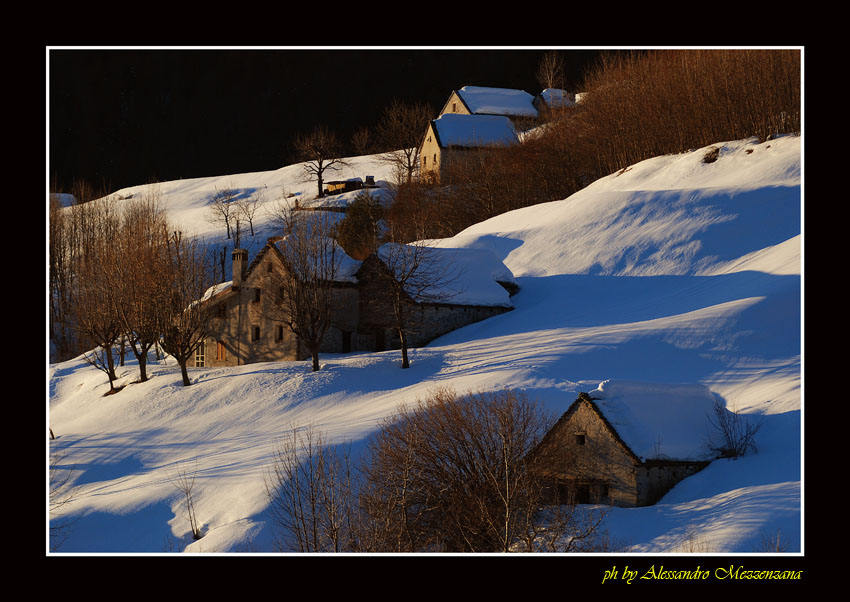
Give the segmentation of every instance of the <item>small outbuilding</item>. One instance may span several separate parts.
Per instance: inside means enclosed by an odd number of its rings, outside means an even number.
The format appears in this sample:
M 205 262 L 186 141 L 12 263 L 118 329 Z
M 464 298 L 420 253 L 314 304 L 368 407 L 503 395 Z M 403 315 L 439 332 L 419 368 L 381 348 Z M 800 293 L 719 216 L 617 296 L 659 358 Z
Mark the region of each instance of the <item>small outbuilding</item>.
M 591 392 L 581 393 L 547 434 L 534 454 L 540 459 L 547 486 L 547 496 L 552 503 L 600 503 L 621 506 L 644 506 L 654 504 L 681 480 L 704 469 L 713 458 L 708 442 L 711 429 L 709 417 L 715 405 L 715 396 L 702 385 L 675 385 L 608 380 Z

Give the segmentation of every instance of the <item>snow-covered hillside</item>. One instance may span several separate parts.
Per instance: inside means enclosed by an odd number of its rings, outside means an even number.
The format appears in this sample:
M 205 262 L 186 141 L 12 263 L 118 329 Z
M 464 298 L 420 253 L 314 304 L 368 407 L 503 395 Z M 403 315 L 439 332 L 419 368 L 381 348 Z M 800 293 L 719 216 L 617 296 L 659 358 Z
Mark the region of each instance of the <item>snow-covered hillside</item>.
M 48 451 L 63 454 L 59 467 L 71 470 L 75 498 L 61 509 L 63 519 L 73 519 L 60 553 L 274 552 L 262 476 L 272 460 L 276 440 L 294 426 L 313 425 L 335 441 L 350 441 L 355 455 L 374 426 L 402 404 L 424 396 L 437 384 L 464 390 L 520 388 L 555 414 L 562 414 L 581 391 L 607 390 L 661 390 L 699 384 L 723 398 L 729 408 L 761 420 L 756 455 L 714 461 L 704 470 L 678 484 L 654 507 L 611 509 L 606 520 L 612 537 L 633 552 L 755 552 L 764 536 L 780 532 L 789 552 L 802 552 L 801 145 L 800 137 L 787 136 L 761 143 L 751 140 L 720 143 L 716 162 L 702 161 L 709 149 L 651 159 L 601 179 L 567 199 L 514 211 L 471 227 L 440 245 L 490 249 L 512 271 L 521 291 L 510 299 L 515 310 L 455 331 L 412 353 L 410 370 L 401 370 L 399 351 L 322 356 L 322 371 L 311 373 L 309 362 L 281 362 L 220 369 L 191 368 L 192 387 L 182 387 L 178 368 L 171 361 L 150 366 L 151 380 L 140 384 L 132 361 L 119 371 L 124 389 L 108 398 L 106 376 L 79 358 L 48 366 L 49 423 L 57 437 Z M 230 181 L 244 189 L 269 188 L 309 196 L 315 184 L 303 183 L 298 165 L 276 171 L 161 183 L 160 187 L 171 216 L 196 233 L 226 241 L 204 216 L 214 188 Z M 195 507 L 204 536 L 195 542 L 173 476 L 187 467 L 196 472 Z M 339 178 L 372 175 L 389 180 L 388 168 L 366 157 Z M 267 223 L 254 239 L 265 242 Z M 121 193 L 141 193 L 139 186 Z

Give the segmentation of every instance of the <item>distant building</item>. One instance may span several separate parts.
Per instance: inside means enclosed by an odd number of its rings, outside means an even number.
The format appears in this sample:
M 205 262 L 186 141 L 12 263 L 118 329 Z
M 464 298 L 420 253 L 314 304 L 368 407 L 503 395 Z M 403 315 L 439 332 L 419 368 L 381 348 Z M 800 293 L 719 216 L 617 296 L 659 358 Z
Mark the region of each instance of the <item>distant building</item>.
M 712 457 L 706 446 L 704 429 L 709 424 L 707 414 L 712 409 L 713 399 L 705 387 L 687 385 L 654 387 L 650 384 L 607 382 L 603 390 L 580 394 L 545 437 L 535 453 L 544 460 L 549 500 L 554 503 L 601 503 L 619 506 L 643 506 L 653 504 L 679 481 L 700 471 L 708 465 Z
M 534 98 L 533 103 L 539 114 L 544 119 L 549 118 L 553 112 L 557 112 L 563 109 L 571 107 L 576 104 L 576 100 L 575 95 L 565 90 L 552 88 L 547 88 Z

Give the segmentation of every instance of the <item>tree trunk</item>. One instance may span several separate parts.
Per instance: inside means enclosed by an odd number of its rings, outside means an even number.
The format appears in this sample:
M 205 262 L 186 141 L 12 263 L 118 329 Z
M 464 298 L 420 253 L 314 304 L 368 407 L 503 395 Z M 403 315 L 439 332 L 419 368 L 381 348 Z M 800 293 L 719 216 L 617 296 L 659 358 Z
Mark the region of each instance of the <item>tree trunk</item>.
M 399 329 L 400 339 L 401 343 L 402 361 L 402 368 L 405 369 L 409 368 L 408 347 L 406 333 L 404 329 Z
M 319 358 L 318 352 L 312 352 L 312 371 L 319 371 L 320 369 Z
M 191 384 L 188 374 L 187 368 L 187 364 L 186 360 L 179 361 L 181 369 L 182 381 L 184 386 L 190 386 Z

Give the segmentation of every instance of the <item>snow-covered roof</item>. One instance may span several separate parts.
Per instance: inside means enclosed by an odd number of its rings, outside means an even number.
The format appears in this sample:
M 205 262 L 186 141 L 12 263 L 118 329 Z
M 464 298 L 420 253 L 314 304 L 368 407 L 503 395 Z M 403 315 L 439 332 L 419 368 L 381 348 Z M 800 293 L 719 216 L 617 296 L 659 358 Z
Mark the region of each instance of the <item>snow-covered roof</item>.
M 456 92 L 473 114 L 504 115 L 515 117 L 537 117 L 538 113 L 533 104 L 533 96 L 524 90 L 473 86 L 465 86 Z
M 335 262 L 334 277 L 334 282 L 357 283 L 356 274 L 362 264 L 363 263 L 350 257 L 336 241 L 332 238 L 326 238 L 324 242 L 321 246 L 321 250 L 325 251 L 327 255 L 324 261 L 316 262 L 316 266 L 328 266 L 327 271 L 330 272 L 331 261 Z M 283 237 L 273 243 L 282 254 L 286 257 L 285 246 L 287 243 L 287 237 Z M 325 268 L 319 267 L 320 271 Z
M 440 146 L 445 147 L 477 147 L 506 145 L 518 142 L 518 138 L 512 122 L 507 117 L 495 115 L 477 115 L 445 114 L 432 121 Z
M 667 384 L 632 381 L 606 380 L 588 394 L 606 419 L 614 428 L 620 437 L 640 459 L 708 460 L 712 458 L 708 445 L 712 427 L 709 417 L 713 412 L 715 397 L 705 386 L 698 384 Z
M 571 100 L 570 95 L 566 90 L 551 88 L 547 88 L 540 93 L 540 97 L 545 101 L 548 106 L 553 107 L 562 107 L 571 106 L 576 103 Z
M 436 302 L 459 305 L 512 307 L 509 292 L 498 282 L 514 283 L 514 275 L 491 250 L 479 248 L 420 247 L 387 243 L 378 249 L 377 256 L 391 267 L 395 265 L 397 271 L 401 271 L 404 262 L 390 259 L 404 253 L 412 254 L 421 253 L 423 266 L 417 275 L 411 279 L 407 291 L 417 302 Z

